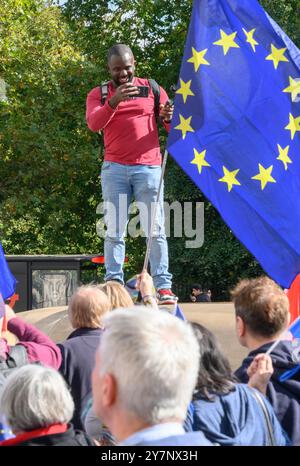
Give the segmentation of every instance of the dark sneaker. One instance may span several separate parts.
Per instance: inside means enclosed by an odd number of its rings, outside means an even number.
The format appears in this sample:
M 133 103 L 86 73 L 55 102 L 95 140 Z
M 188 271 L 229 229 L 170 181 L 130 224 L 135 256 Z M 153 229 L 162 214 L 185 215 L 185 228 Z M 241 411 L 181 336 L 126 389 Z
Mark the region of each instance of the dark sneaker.
M 159 306 L 160 305 L 169 305 L 176 304 L 177 300 L 178 302 L 178 297 L 174 295 L 170 289 L 161 289 L 157 291 L 157 297 Z

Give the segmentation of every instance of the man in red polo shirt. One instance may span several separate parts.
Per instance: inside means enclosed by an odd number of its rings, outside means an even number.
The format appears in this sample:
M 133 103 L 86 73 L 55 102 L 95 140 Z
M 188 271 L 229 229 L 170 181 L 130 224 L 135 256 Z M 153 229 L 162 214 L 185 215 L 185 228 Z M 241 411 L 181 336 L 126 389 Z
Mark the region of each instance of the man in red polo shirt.
M 88 126 L 93 132 L 103 131 L 104 136 L 105 154 L 101 172 L 102 191 L 105 208 L 105 222 L 107 228 L 104 249 L 106 272 L 105 280 L 115 280 L 124 283 L 123 266 L 125 255 L 125 245 L 124 238 L 128 217 L 128 209 L 133 196 L 138 204 L 142 229 L 148 238 L 151 222 L 151 215 L 158 191 L 161 172 L 161 156 L 155 114 L 155 98 L 148 80 L 134 76 L 135 64 L 133 53 L 127 45 L 117 44 L 108 50 L 108 68 L 112 79 L 108 84 L 107 98 L 102 103 L 101 88 L 96 86 L 87 96 L 86 118 Z M 174 304 L 178 298 L 171 292 L 172 276 L 168 270 L 168 249 L 164 225 L 163 188 L 159 200 L 150 256 L 151 275 L 161 304 Z M 169 104 L 167 95 L 164 89 L 160 87 L 160 119 L 168 132 L 174 108 Z M 137 97 L 139 90 L 138 86 L 148 86 L 148 97 Z

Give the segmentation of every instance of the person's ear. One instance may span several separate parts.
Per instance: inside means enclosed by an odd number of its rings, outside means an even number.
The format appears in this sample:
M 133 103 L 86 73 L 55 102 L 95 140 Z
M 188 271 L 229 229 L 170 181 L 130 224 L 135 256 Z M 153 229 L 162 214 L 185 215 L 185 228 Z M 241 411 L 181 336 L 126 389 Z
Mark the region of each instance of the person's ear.
M 109 407 L 113 405 L 114 404 L 117 397 L 117 383 L 115 378 L 111 373 L 110 375 L 109 373 L 104 375 L 102 387 L 102 403 L 104 407 Z
M 246 331 L 246 327 L 244 322 L 242 318 L 238 316 L 236 318 L 236 331 L 238 338 L 240 338 L 244 336 Z

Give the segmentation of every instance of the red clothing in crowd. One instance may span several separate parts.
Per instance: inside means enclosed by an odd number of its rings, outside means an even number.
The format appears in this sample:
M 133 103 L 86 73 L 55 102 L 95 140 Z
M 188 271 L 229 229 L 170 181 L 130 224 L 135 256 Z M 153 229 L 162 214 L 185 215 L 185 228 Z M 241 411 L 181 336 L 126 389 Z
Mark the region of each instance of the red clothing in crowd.
M 100 87 L 95 88 L 87 95 L 87 106 L 86 117 L 88 126 L 92 131 L 97 132 L 103 130 L 104 134 L 105 156 L 105 161 L 109 161 L 127 165 L 161 165 L 161 158 L 157 128 L 154 111 L 154 96 L 148 80 L 135 77 L 132 84 L 135 86 L 149 86 L 149 94 L 148 98 L 138 97 L 122 102 L 114 109 L 109 105 L 108 100 L 114 95 L 115 91 L 112 82 L 109 83 L 108 94 L 104 105 L 101 104 L 101 96 Z M 160 104 L 166 104 L 168 97 L 164 89 L 160 87 Z M 169 130 L 169 123 L 164 123 L 165 128 Z
M 49 366 L 57 370 L 61 364 L 61 353 L 59 347 L 45 334 L 33 326 L 25 322 L 21 318 L 15 317 L 7 321 L 7 327 L 10 332 L 17 336 L 19 342 L 17 343 L 25 347 L 27 351 L 28 360 L 30 363 L 38 361 L 47 366 Z M 3 350 L 9 354 L 9 347 L 6 341 L 2 340 L 6 346 Z
M 68 425 L 66 424 L 54 424 L 49 426 L 22 433 L 13 438 L 0 442 L 0 446 L 13 446 L 23 442 L 29 440 L 50 435 L 58 434 L 63 433 L 67 431 Z

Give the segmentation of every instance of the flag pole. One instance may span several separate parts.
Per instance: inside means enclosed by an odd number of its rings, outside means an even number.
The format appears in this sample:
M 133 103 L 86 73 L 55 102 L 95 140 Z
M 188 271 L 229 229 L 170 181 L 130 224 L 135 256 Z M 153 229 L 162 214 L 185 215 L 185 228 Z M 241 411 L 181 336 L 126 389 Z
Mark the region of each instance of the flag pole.
M 177 302 L 177 300 L 174 304 L 172 312 L 173 316 L 174 315 L 176 314 Z
M 282 333 L 280 337 L 276 340 L 275 341 L 271 346 L 266 352 L 265 354 L 268 355 L 271 353 L 283 338 L 283 336 L 286 332 L 286 331 Z
M 152 244 L 153 236 L 155 225 L 155 221 L 161 192 L 164 175 L 168 156 L 168 152 L 166 148 L 165 150 L 161 169 L 161 173 L 160 180 L 157 195 L 153 210 L 152 212 L 152 205 L 150 210 L 151 212 L 151 222 L 149 234 L 145 256 L 144 260 L 143 271 L 147 271 L 149 262 L 151 248 Z

